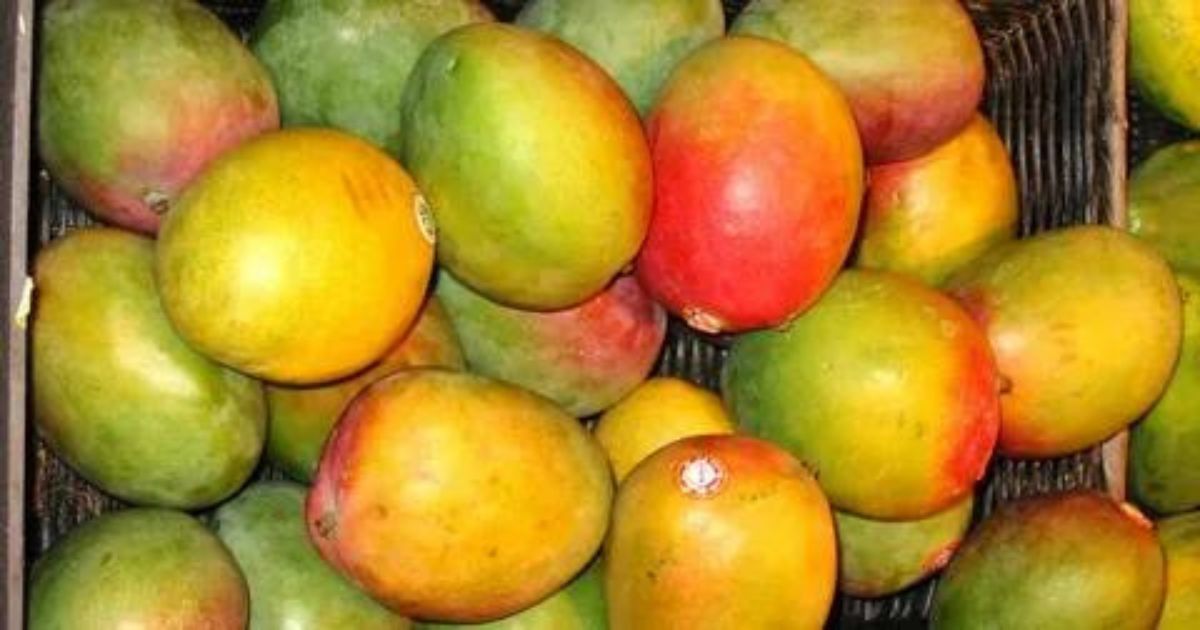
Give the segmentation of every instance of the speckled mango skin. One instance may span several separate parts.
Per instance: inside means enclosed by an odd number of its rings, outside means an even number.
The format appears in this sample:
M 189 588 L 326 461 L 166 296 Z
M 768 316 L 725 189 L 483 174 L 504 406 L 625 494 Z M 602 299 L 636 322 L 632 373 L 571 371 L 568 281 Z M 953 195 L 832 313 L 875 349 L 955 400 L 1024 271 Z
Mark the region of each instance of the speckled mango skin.
M 503 306 L 473 292 L 443 271 L 439 277 L 435 293 L 442 301 L 459 336 L 468 366 L 472 371 L 521 386 L 553 400 L 578 418 L 602 411 L 624 397 L 646 378 L 661 350 L 666 330 L 666 313 L 649 298 L 633 277 L 622 277 L 599 294 L 578 306 L 555 312 L 524 311 Z
M 170 510 L 139 508 L 101 515 L 72 530 L 34 564 L 29 581 L 28 630 L 110 630 L 117 628 L 243 630 L 247 625 L 249 605 L 246 582 L 229 552 L 213 534 L 188 515 Z
M 188 189 L 166 219 L 156 247 L 155 274 L 166 313 L 177 330 L 196 349 L 221 362 L 265 380 L 294 384 L 327 382 L 354 374 L 377 360 L 393 346 L 415 320 L 425 296 L 434 256 L 432 237 L 419 219 L 422 197 L 405 171 L 382 151 L 349 134 L 331 129 L 291 128 L 260 136 L 219 157 Z
M 1129 182 L 1129 230 L 1155 248 L 1174 269 L 1200 274 L 1200 141 L 1191 140 L 1169 145 L 1157 151 L 1134 169 Z
M 483 622 L 510 615 L 531 606 L 561 588 L 593 558 L 607 530 L 613 487 L 604 453 L 579 422 L 543 397 L 481 376 L 429 368 L 405 370 L 375 383 L 354 399 L 339 422 L 325 450 L 306 507 L 309 534 L 324 559 L 389 608 L 411 618 L 455 622 Z
M 1165 555 L 1166 567 L 1166 579 L 1165 596 L 1157 630 L 1192 630 L 1200 617 L 1200 512 L 1192 512 L 1157 521 L 1158 536 Z
M 1018 206 L 1016 181 L 1005 146 L 987 119 L 977 113 L 971 123 L 953 138 L 920 158 L 871 167 L 855 266 L 909 273 L 936 287 L 953 273 L 998 243 L 1014 238 L 1018 219 Z
M 966 533 L 972 517 L 973 495 L 969 495 L 947 509 L 925 518 L 911 521 L 884 521 L 860 518 L 849 513 L 835 511 L 834 516 L 838 535 L 839 591 L 853 596 L 870 598 L 886 596 L 902 590 L 941 570 L 950 560 Z
M 1183 335 L 1179 359 L 1164 392 L 1142 420 L 1132 426 L 1130 433 L 1128 478 L 1131 495 L 1140 504 L 1160 514 L 1172 514 L 1200 507 L 1200 388 L 1200 283 L 1192 275 L 1176 274 L 1183 306 Z
M 588 569 L 572 580 L 566 587 L 531 607 L 509 617 L 479 624 L 458 624 L 416 623 L 415 630 L 451 630 L 455 628 L 473 628 L 481 630 L 608 630 L 607 616 L 603 591 L 603 574 L 600 562 L 593 562 Z
M 926 517 L 961 500 L 983 474 L 995 444 L 999 423 L 999 381 L 985 334 L 954 301 L 905 276 L 880 271 L 850 270 L 843 272 L 818 304 L 785 327 L 736 337 L 722 376 L 724 398 L 743 430 L 782 445 L 812 470 L 836 508 L 874 519 L 909 520 Z
M 493 301 L 526 310 L 555 310 L 577 305 L 602 290 L 635 256 L 645 235 L 651 212 L 651 164 L 640 121 L 619 87 L 600 67 L 573 48 L 548 35 L 506 24 L 490 23 L 462 27 L 432 42 L 416 65 L 407 84 L 401 115 L 405 132 L 401 158 L 429 200 L 439 228 L 438 261 L 461 281 Z
M 1167 117 L 1194 130 L 1200 130 L 1200 94 L 1195 87 L 1200 81 L 1200 6 L 1189 0 L 1129 0 L 1130 74 L 1141 95 L 1153 104 Z
M 32 390 L 34 416 L 39 433 L 65 462 L 108 493 L 134 503 L 192 509 L 214 504 L 235 492 L 253 472 L 263 449 L 267 409 L 260 383 L 204 357 L 188 346 L 172 328 L 160 305 L 153 278 L 154 241 L 113 227 L 80 229 L 51 243 L 39 253 L 34 265 L 36 293 L 32 338 Z
M 352 377 L 334 383 L 303 387 L 291 387 L 268 384 L 266 390 L 270 419 L 266 448 L 267 456 L 293 478 L 306 482 L 311 480 L 329 434 L 349 401 L 365 387 L 385 376 L 406 368 L 427 366 L 454 369 L 464 369 L 465 361 L 451 322 L 437 298 L 431 296 L 426 302 L 415 324 L 387 354 L 370 368 Z
M 708 41 L 723 36 L 725 28 L 724 15 L 720 0 L 636 0 L 621 2 L 599 2 L 592 0 L 530 0 L 515 19 L 517 24 L 552 34 L 579 49 L 603 67 L 618 83 L 641 114 L 645 115 L 653 105 L 661 87 L 674 67 L 691 51 Z
M 1074 226 L 999 245 L 949 280 L 947 287 L 987 332 L 1006 389 L 1001 395 L 1002 419 L 998 450 L 1013 457 L 1051 457 L 1075 452 L 1104 440 L 1136 420 L 1163 392 L 1179 355 L 1182 323 L 1179 289 L 1166 262 L 1147 245 L 1120 230 L 1102 226 Z
M 783 45 L 754 37 L 728 37 L 706 44 L 684 59 L 672 74 L 648 120 L 647 131 L 654 162 L 655 207 L 650 230 L 635 267 L 640 282 L 661 304 L 704 332 L 737 332 L 780 325 L 817 302 L 845 261 L 857 227 L 864 182 L 860 144 L 847 103 L 835 86 L 801 55 Z
M 396 155 L 403 132 L 398 115 L 407 78 L 424 48 L 443 33 L 466 24 L 493 20 L 487 8 L 475 0 L 271 0 L 264 5 L 251 40 L 251 48 L 270 73 L 279 97 L 281 119 L 285 126 L 309 125 L 334 127 L 353 133 Z
M 226 26 L 206 8 L 190 0 L 61 0 L 49 3 L 42 14 L 37 109 L 39 155 L 58 183 L 99 218 L 116 225 L 149 234 L 157 232 L 161 215 L 173 204 L 184 187 L 214 158 L 252 136 L 279 126 L 276 96 L 267 72 Z
M 873 165 L 916 158 L 953 137 L 970 122 L 982 95 L 985 71 L 982 48 L 968 14 L 957 0 L 889 0 L 885 2 L 854 2 L 843 0 L 756 0 L 744 9 L 729 31 L 733 34 L 762 36 L 784 42 L 803 53 L 836 82 L 850 101 L 863 143 L 866 160 Z
M 610 626 L 627 630 L 689 629 L 693 630 L 757 628 L 790 629 L 817 629 L 826 621 L 836 582 L 836 542 L 830 508 L 815 479 L 796 459 L 771 443 L 744 436 L 698 436 L 674 442 L 638 465 L 621 486 L 614 507 L 612 528 L 605 546 L 605 586 Z M 682 473 L 699 457 L 720 470 L 720 481 L 705 495 L 688 491 Z
M 412 626 L 408 620 L 391 612 L 352 585 L 322 560 L 308 538 L 304 514 L 306 487 L 289 482 L 276 481 L 255 483 L 217 510 L 213 522 L 214 530 L 236 560 L 248 584 L 251 614 L 249 629 L 326 630 L 343 628 L 357 630 L 407 630 Z
M 1020 500 L 1001 507 L 973 531 L 940 578 L 932 607 L 931 628 L 942 630 L 989 628 L 1005 629 L 1102 628 L 1117 630 L 1148 630 L 1154 628 L 1164 596 L 1164 557 L 1151 523 L 1097 492 L 1079 492 Z

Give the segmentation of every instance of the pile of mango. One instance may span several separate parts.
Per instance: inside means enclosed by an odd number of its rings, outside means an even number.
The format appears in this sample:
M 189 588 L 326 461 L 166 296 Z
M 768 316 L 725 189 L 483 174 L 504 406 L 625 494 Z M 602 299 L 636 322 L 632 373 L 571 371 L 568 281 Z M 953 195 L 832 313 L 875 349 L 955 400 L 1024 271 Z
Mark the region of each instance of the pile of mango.
M 836 592 L 868 599 L 898 593 L 945 569 L 933 599 L 931 624 L 943 628 L 1200 628 L 1200 281 L 1200 222 L 1188 215 L 1200 198 L 1200 146 L 1171 147 L 1134 176 L 1130 231 L 1098 226 L 1069 227 L 1017 240 L 1018 186 L 1003 140 L 978 111 L 986 77 L 982 45 L 958 0 L 753 0 L 728 24 L 718 0 L 529 0 L 508 24 L 475 0 L 267 0 L 247 41 L 194 0 L 50 0 L 41 12 L 37 115 L 40 161 L 58 184 L 103 224 L 69 231 L 36 254 L 32 327 L 33 412 L 40 438 L 87 481 L 131 506 L 81 524 L 37 560 L 28 579 L 30 628 L 211 628 L 805 629 L 827 623 Z M 984 518 L 974 493 L 995 455 L 1041 460 L 1088 450 L 1132 426 L 1131 490 L 1143 510 L 1175 516 L 1156 525 L 1131 504 L 1083 491 L 1008 502 Z M 717 393 L 676 377 L 649 377 L 663 352 L 669 322 L 727 349 Z M 1184 1 L 1134 1 L 1134 53 L 1162 12 Z M 293 480 L 261 481 L 267 465 Z M 1181 8 L 1169 24 L 1200 24 Z

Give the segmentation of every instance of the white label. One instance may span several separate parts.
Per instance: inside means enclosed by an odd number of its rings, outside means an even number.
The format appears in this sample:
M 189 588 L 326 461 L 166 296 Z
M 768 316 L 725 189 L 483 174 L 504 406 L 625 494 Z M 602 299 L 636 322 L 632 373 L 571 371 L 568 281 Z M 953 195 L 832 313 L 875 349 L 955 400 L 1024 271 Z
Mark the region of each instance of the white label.
M 430 245 L 435 245 L 437 233 L 436 226 L 431 208 L 425 198 L 418 192 L 414 197 L 414 212 L 419 229 L 422 235 Z
M 701 497 L 707 497 L 715 495 L 723 486 L 726 475 L 724 468 L 718 459 L 702 455 L 685 461 L 680 468 L 679 477 L 679 485 L 686 495 Z
M 27 328 L 28 318 L 31 312 L 32 304 L 32 298 L 35 286 L 32 278 L 27 276 L 25 279 L 20 300 L 14 315 L 14 322 L 19 329 L 24 330 Z

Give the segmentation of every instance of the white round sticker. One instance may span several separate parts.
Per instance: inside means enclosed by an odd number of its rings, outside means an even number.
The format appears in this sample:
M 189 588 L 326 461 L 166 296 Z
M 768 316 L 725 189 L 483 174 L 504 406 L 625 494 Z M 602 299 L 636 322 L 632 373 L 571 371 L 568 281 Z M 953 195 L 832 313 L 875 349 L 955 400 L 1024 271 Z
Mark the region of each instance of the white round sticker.
M 679 469 L 679 486 L 687 495 L 702 497 L 707 497 L 716 494 L 723 486 L 726 475 L 724 468 L 720 461 L 710 456 L 701 455 L 685 461 Z

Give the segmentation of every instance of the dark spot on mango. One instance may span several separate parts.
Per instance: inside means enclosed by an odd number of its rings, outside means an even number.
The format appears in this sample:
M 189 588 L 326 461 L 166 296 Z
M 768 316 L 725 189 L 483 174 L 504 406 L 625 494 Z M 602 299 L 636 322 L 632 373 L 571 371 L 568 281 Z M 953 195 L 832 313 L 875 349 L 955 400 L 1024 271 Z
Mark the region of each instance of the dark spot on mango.
M 331 512 L 327 512 L 314 522 L 317 533 L 320 537 L 328 540 L 333 539 L 336 534 L 337 524 L 337 517 L 335 513 Z

